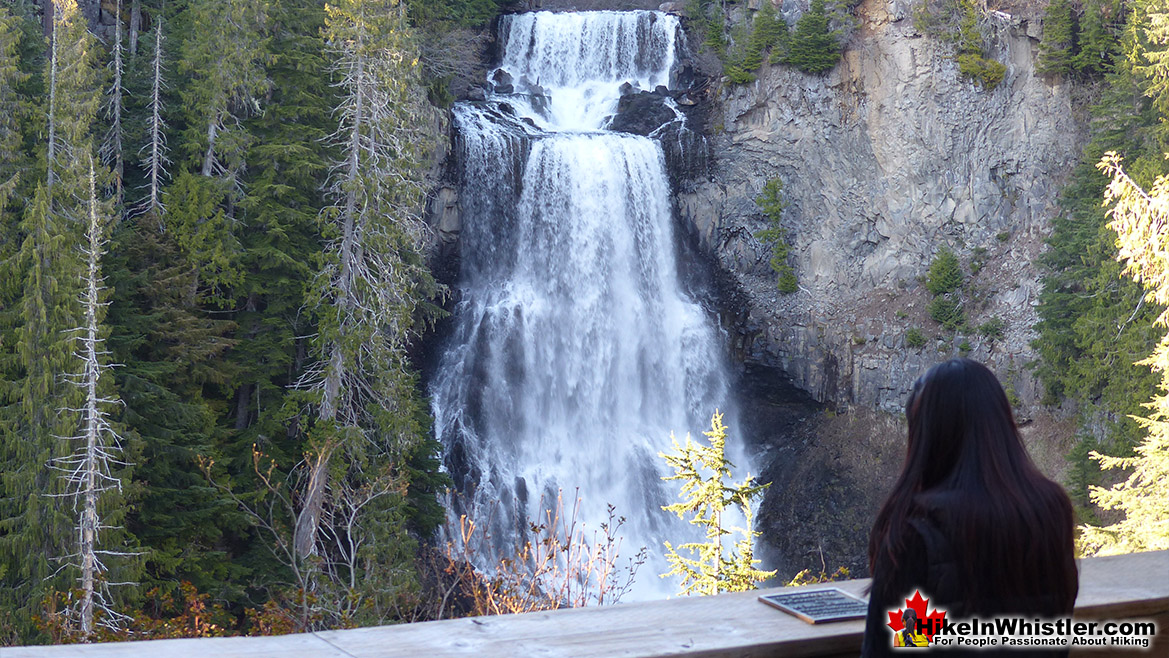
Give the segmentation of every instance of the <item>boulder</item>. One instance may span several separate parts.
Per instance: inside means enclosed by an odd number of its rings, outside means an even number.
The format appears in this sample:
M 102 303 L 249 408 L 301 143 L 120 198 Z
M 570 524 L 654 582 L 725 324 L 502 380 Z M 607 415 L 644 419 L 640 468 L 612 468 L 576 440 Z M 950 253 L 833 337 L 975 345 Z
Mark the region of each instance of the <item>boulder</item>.
M 665 104 L 668 96 L 656 93 L 640 92 L 627 94 L 619 100 L 617 113 L 609 126 L 611 130 L 646 136 L 663 126 L 675 121 L 678 117 L 674 109 Z
M 491 76 L 491 81 L 493 85 L 495 93 L 502 94 L 509 94 L 514 93 L 514 81 L 513 76 L 503 69 L 497 69 Z

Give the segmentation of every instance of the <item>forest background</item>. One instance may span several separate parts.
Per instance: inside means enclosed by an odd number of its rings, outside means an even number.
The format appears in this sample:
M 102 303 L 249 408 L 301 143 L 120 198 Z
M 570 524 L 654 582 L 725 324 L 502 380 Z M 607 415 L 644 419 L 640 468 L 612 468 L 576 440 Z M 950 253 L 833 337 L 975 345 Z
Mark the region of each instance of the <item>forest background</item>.
M 0 582 L 0 645 L 76 640 L 80 600 L 93 596 L 91 638 L 152 637 L 283 632 L 429 619 L 437 569 L 427 542 L 445 516 L 437 497 L 446 484 L 411 352 L 419 336 L 441 315 L 445 291 L 423 263 L 429 231 L 421 217 L 437 115 L 451 102 L 450 35 L 489 24 L 506 0 L 268 0 L 102 0 L 7 0 L 0 8 Z M 1114 483 L 1089 453 L 1131 455 L 1146 433 L 1137 421 L 1160 379 L 1143 364 L 1164 333 L 1153 324 L 1163 310 L 1122 273 L 1103 198 L 1108 180 L 1094 166 L 1107 150 L 1122 153 L 1133 181 L 1146 188 L 1168 171 L 1164 66 L 1150 65 L 1169 45 L 1154 29 L 1167 4 L 1160 0 L 1056 0 L 1047 5 L 1041 63 L 1047 74 L 1082 86 L 1092 101 L 1092 141 L 1066 190 L 1047 256 L 1037 364 L 1051 404 L 1075 410 L 1081 421 L 1069 487 L 1085 521 L 1113 521 L 1089 502 L 1089 486 Z M 726 84 L 746 83 L 762 58 L 742 56 L 752 36 L 711 20 L 732 3 L 698 2 L 708 40 L 734 56 Z M 770 13 L 759 48 L 786 48 Z M 971 2 L 942 2 L 946 15 L 968 16 Z M 98 485 L 85 481 L 78 465 L 98 469 Z M 78 590 L 87 562 L 97 581 Z M 85 449 L 108 445 L 104 461 Z

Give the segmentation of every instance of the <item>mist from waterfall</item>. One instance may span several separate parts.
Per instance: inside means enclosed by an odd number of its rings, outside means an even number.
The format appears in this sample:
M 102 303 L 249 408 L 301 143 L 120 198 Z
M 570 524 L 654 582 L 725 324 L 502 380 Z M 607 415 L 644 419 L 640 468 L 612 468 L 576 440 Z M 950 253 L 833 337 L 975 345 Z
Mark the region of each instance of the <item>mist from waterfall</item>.
M 694 529 L 660 508 L 677 500 L 677 487 L 660 479 L 667 471 L 658 453 L 670 449 L 670 436 L 704 431 L 716 406 L 731 412 L 729 424 L 735 429 L 723 344 L 708 312 L 689 298 L 680 285 L 669 185 L 662 148 L 654 139 L 603 131 L 616 109 L 623 83 L 650 90 L 669 83 L 681 37 L 678 19 L 659 12 L 534 12 L 501 18 L 502 64 L 489 75 L 498 91 L 482 102 L 455 105 L 462 224 L 460 277 L 453 329 L 431 384 L 433 413 L 457 494 L 450 503 L 451 515 L 466 514 L 490 531 L 499 554 L 506 555 L 521 529 L 563 491 L 567 507 L 580 495 L 580 520 L 593 529 L 606 520 L 609 503 L 624 517 L 622 555 L 631 556 L 644 545 L 649 555 L 630 598 L 662 597 L 677 588 L 657 576 L 667 570 L 661 543 L 691 540 Z

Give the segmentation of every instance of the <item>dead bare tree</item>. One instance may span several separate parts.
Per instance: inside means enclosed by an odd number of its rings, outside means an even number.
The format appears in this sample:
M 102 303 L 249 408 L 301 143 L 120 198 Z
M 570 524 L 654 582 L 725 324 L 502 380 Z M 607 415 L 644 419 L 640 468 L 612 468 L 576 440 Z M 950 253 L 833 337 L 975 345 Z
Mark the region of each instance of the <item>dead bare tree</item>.
M 81 415 L 79 432 L 68 439 L 78 447 L 69 456 L 56 460 L 54 467 L 63 472 L 68 484 L 66 495 L 73 499 L 74 509 L 78 514 L 77 528 L 78 550 L 64 560 L 79 570 L 80 597 L 71 611 L 82 637 L 88 637 L 95 629 L 95 622 L 115 630 L 125 618 L 110 606 L 109 586 L 129 583 L 112 583 L 102 578 L 107 570 L 102 558 L 112 556 L 132 556 L 132 552 L 107 550 L 99 548 L 102 531 L 113 527 L 102 523 L 99 511 L 100 500 L 106 492 L 122 490 L 122 481 L 113 472 L 114 467 L 128 466 L 121 458 L 121 440 L 111 425 L 107 409 L 121 403 L 116 397 L 105 396 L 99 392 L 102 375 L 114 366 L 104 362 L 109 353 L 104 348 L 100 325 L 106 303 L 101 300 L 104 288 L 100 262 L 105 250 L 105 219 L 96 193 L 96 178 L 92 156 L 89 160 L 89 209 L 84 252 L 88 266 L 83 276 L 83 295 L 80 301 L 84 311 L 85 324 L 74 330 L 78 350 L 74 353 L 81 363 L 81 370 L 67 379 L 85 395 L 83 407 L 70 410 Z
M 103 164 L 111 168 L 114 176 L 115 202 L 119 208 L 123 202 L 123 177 L 124 173 L 123 140 L 124 136 L 122 123 L 123 107 L 123 73 L 122 0 L 116 0 L 115 30 L 111 64 L 113 79 L 108 95 L 106 114 L 110 122 L 110 126 L 100 148 L 100 153 Z
M 155 35 L 154 54 L 152 64 L 152 89 L 150 105 L 150 117 L 148 126 L 149 138 L 139 153 L 146 153 L 145 161 L 148 169 L 148 195 L 140 204 L 140 212 L 149 212 L 159 217 L 165 210 L 161 202 L 160 189 L 162 182 L 167 176 L 166 166 L 171 164 L 167 156 L 166 124 L 162 118 L 163 106 L 161 92 L 166 87 L 163 75 L 163 19 L 161 13 L 155 19 Z

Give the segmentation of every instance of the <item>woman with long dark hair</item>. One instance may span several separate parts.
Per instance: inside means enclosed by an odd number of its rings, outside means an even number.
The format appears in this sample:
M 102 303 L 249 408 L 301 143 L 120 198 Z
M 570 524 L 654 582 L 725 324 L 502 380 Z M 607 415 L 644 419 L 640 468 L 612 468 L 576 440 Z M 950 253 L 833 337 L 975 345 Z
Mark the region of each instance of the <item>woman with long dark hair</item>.
M 997 379 L 985 366 L 968 359 L 955 359 L 934 366 L 916 382 L 907 402 L 908 444 L 904 468 L 877 517 L 870 539 L 869 562 L 873 578 L 863 651 L 864 656 L 889 655 L 892 638 L 887 610 L 899 610 L 917 590 L 950 619 L 1016 614 L 1032 618 L 1071 615 L 1078 588 L 1073 542 L 1074 519 L 1070 500 L 1061 487 L 1044 477 L 1031 461 L 1020 438 L 1007 397 Z

